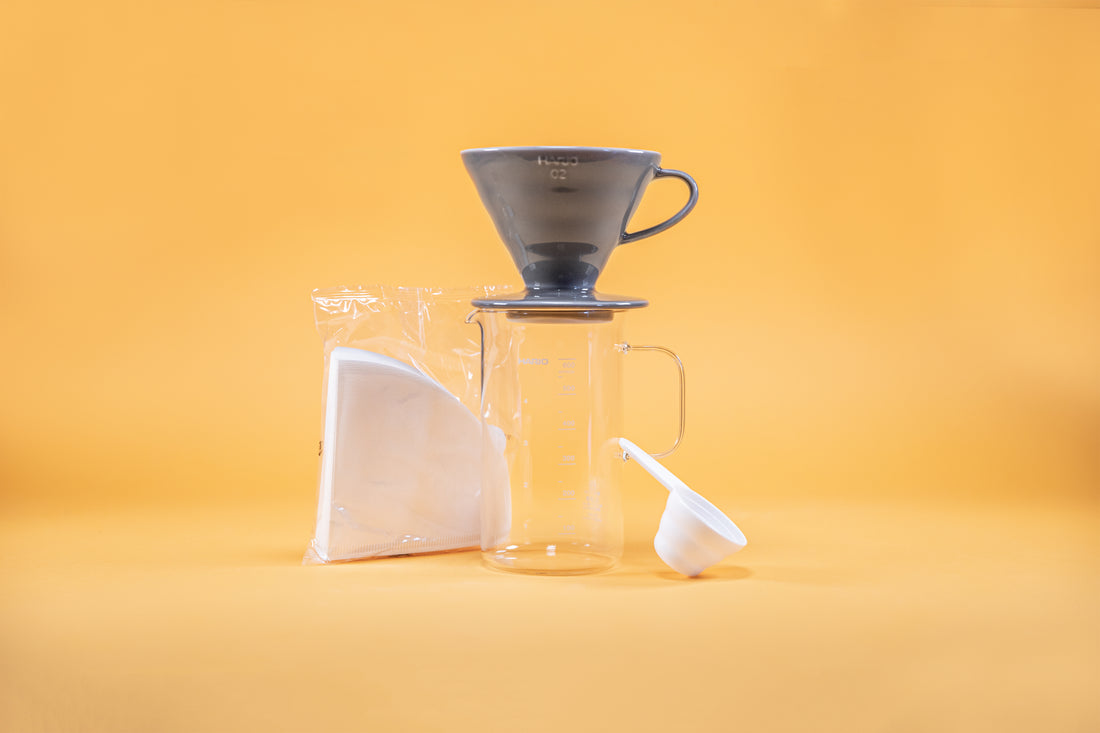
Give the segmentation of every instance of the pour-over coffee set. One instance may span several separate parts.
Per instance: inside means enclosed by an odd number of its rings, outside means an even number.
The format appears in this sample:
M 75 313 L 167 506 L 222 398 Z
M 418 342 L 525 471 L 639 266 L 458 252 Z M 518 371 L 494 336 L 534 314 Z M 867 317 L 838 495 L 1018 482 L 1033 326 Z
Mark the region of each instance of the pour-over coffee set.
M 653 545 L 660 559 L 677 572 L 694 577 L 745 546 L 745 536 L 727 516 L 657 462 L 677 448 L 684 433 L 684 366 L 673 351 L 659 346 L 629 344 L 623 340 L 623 313 L 649 305 L 645 299 L 596 291 L 598 278 L 616 247 L 661 233 L 685 218 L 698 202 L 697 183 L 685 172 L 661 168 L 659 153 L 633 149 L 541 146 L 470 149 L 460 154 L 483 203 L 523 280 L 523 291 L 473 298 L 466 328 L 476 328 L 480 352 L 480 477 L 480 547 L 483 564 L 498 571 L 545 575 L 573 575 L 606 571 L 616 566 L 624 551 L 621 477 L 624 464 L 633 460 L 670 492 Z M 623 436 L 623 362 L 638 351 L 670 357 L 679 373 L 680 410 L 677 438 L 666 451 L 650 454 Z M 656 178 L 675 177 L 687 185 L 689 199 L 677 213 L 660 224 L 632 233 L 625 230 L 648 185 Z

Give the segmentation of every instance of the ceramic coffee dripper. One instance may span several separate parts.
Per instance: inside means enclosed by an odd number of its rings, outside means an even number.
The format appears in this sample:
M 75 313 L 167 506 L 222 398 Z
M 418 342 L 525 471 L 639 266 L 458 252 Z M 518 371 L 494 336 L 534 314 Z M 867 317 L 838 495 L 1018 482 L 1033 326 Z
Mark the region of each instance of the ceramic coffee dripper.
M 524 281 L 526 292 L 511 298 L 495 298 L 496 307 L 505 307 L 506 300 L 525 307 L 574 307 L 578 301 L 594 301 L 628 307 L 645 306 L 646 300 L 600 296 L 595 291 L 596 281 L 616 247 L 661 233 L 682 220 L 696 205 L 699 190 L 691 176 L 681 171 L 660 168 L 660 153 L 642 150 L 586 147 L 504 147 L 463 150 L 462 158 L 486 209 Z M 625 230 L 651 180 L 664 177 L 680 178 L 689 187 L 689 200 L 678 212 L 660 224 L 633 233 Z

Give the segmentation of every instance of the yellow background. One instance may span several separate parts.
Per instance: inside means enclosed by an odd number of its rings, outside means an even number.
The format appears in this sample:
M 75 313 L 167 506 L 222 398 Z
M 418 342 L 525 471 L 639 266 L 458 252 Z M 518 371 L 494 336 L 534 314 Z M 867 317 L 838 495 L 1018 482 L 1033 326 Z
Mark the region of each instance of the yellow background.
M 383 730 L 1098 730 L 1100 659 L 1097 507 L 1100 455 L 1100 15 L 1086 3 L 587 3 L 403 3 L 270 0 L 90 3 L 8 0 L 0 10 L 0 731 Z M 617 573 L 577 580 L 494 576 L 470 552 L 314 569 L 298 566 L 313 523 L 322 357 L 308 297 L 312 288 L 359 283 L 457 285 L 517 280 L 457 156 L 461 148 L 530 143 L 651 148 L 698 179 L 701 203 L 680 226 L 615 253 L 600 288 L 650 298 L 652 307 L 629 316 L 632 339 L 674 347 L 688 364 L 688 440 L 666 464 L 735 518 L 751 545 L 695 582 L 674 579 L 649 547 L 663 492 L 634 468 L 627 471 L 629 554 Z M 666 371 L 631 364 L 631 437 L 652 445 L 667 440 L 673 409 Z M 656 223 L 681 204 L 682 185 L 654 183 L 635 224 Z

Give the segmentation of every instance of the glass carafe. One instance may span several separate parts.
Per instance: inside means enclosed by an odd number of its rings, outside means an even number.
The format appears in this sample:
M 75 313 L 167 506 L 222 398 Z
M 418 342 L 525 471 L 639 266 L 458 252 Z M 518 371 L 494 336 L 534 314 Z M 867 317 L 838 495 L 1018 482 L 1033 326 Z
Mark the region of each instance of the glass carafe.
M 675 354 L 662 347 L 627 346 L 622 339 L 622 312 L 605 309 L 587 311 L 479 310 L 469 316 L 482 327 L 482 392 L 481 415 L 485 431 L 482 492 L 481 543 L 483 562 L 492 568 L 515 572 L 547 574 L 579 574 L 608 570 L 618 562 L 624 549 L 620 477 L 624 459 L 618 441 L 623 435 L 622 363 L 626 352 L 650 348 L 667 353 L 679 365 L 681 398 L 679 439 L 683 432 L 683 368 Z

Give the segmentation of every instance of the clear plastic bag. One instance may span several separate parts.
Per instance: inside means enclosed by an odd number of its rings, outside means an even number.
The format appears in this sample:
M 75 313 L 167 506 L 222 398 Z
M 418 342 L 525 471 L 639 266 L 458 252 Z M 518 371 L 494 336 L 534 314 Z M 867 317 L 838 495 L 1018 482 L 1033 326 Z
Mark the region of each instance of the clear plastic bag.
M 479 458 L 480 344 L 478 328 L 465 323 L 472 299 L 506 292 L 504 287 L 430 288 L 371 286 L 315 290 L 312 297 L 317 327 L 324 344 L 324 418 L 318 498 L 317 528 L 303 562 L 313 564 L 476 547 L 479 541 Z

